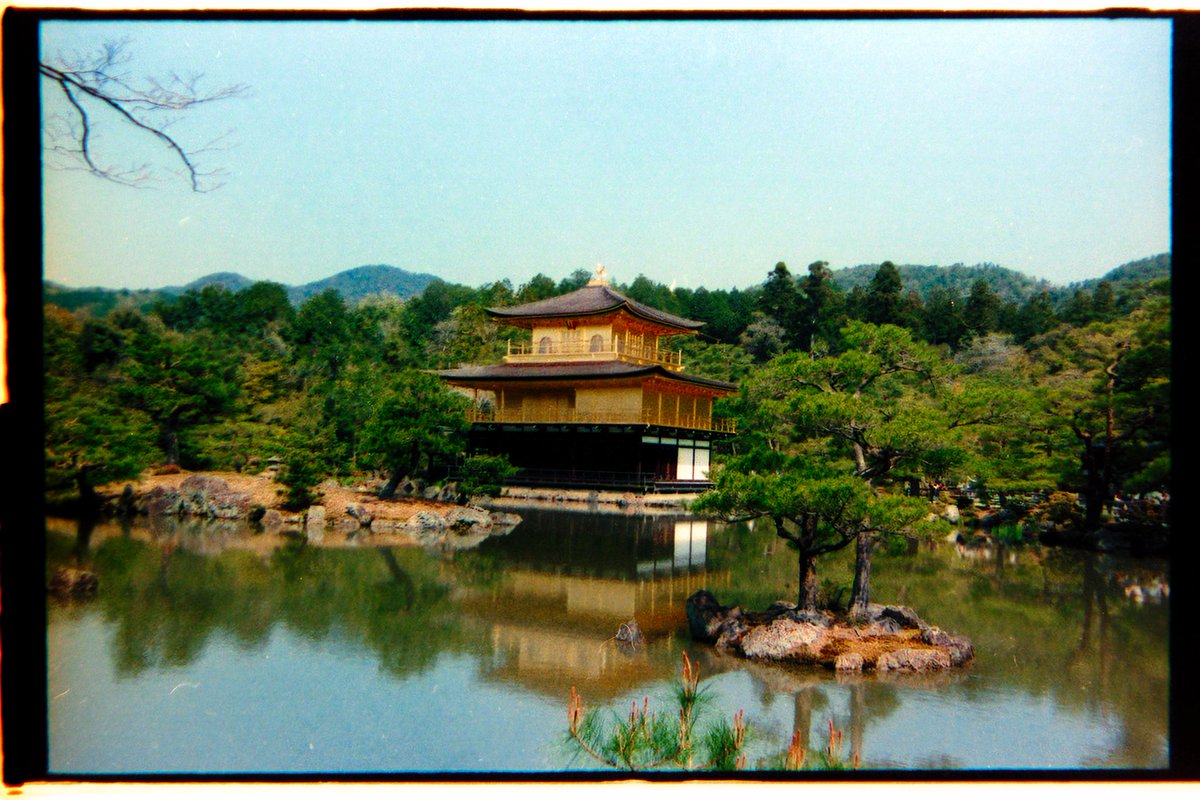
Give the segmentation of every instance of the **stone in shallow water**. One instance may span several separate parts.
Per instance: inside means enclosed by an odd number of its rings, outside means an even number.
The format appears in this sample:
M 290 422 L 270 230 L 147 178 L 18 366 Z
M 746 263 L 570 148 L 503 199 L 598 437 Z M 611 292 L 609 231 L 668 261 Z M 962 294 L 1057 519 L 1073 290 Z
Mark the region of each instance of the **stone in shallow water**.
M 948 653 L 939 649 L 925 649 L 903 648 L 880 655 L 876 663 L 876 670 L 882 672 L 897 670 L 920 671 L 932 669 L 943 669 L 951 666 L 951 660 Z
M 632 619 L 620 626 L 615 637 L 619 644 L 626 649 L 636 649 L 641 647 L 645 643 L 645 639 L 640 627 L 636 621 Z
M 855 653 L 844 653 L 837 656 L 834 666 L 836 670 L 840 672 L 855 671 L 862 671 L 864 664 L 864 660 L 861 654 Z

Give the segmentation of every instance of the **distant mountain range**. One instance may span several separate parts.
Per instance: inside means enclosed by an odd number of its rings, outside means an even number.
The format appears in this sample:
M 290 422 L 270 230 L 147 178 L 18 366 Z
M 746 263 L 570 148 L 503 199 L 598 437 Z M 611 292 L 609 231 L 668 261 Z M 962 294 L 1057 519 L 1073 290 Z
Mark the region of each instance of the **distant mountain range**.
M 1121 265 L 1099 278 L 1062 286 L 993 264 L 940 266 L 898 265 L 905 288 L 914 290 L 924 298 L 934 288 L 943 287 L 961 296 L 968 294 L 975 280 L 982 278 L 1004 299 L 1019 303 L 1041 291 L 1049 291 L 1055 300 L 1065 299 L 1076 288 L 1092 290 L 1103 280 L 1111 281 L 1117 291 L 1127 284 L 1171 276 L 1171 254 L 1165 253 Z M 328 278 L 297 286 L 285 286 L 292 303 L 298 305 L 314 295 L 329 289 L 337 290 L 347 303 L 355 304 L 372 295 L 392 295 L 402 298 L 418 295 L 431 283 L 440 279 L 428 273 L 414 273 L 389 265 L 364 265 L 340 272 Z M 204 276 L 184 286 L 170 286 L 155 290 L 137 290 L 94 288 L 74 289 L 46 281 L 44 285 L 44 300 L 70 310 L 87 307 L 99 317 L 123 302 L 144 307 L 158 300 L 216 284 L 235 292 L 256 282 L 233 271 Z M 867 285 L 878 269 L 877 263 L 833 270 L 833 281 L 844 290 Z M 794 273 L 799 279 L 807 272 Z
M 390 265 L 365 265 L 346 270 L 324 279 L 297 286 L 284 285 L 291 303 L 299 305 L 307 299 L 328 289 L 335 289 L 348 304 L 355 304 L 372 295 L 394 295 L 403 299 L 420 294 L 430 283 L 440 279 L 431 274 L 410 272 Z M 80 289 L 70 288 L 47 281 L 44 285 L 45 301 L 72 310 L 90 306 L 94 314 L 101 315 L 117 305 L 120 298 L 132 298 L 129 302 L 141 306 L 165 297 L 177 296 L 191 290 L 198 290 L 208 286 L 221 286 L 234 293 L 257 282 L 235 272 L 220 272 L 206 275 L 183 286 L 169 286 L 151 290 L 106 289 L 97 287 Z
M 420 294 L 427 286 L 438 278 L 430 274 L 409 272 L 403 269 L 388 265 L 365 265 L 343 271 L 324 279 L 297 286 L 284 285 L 292 303 L 298 305 L 313 296 L 329 289 L 335 289 L 347 303 L 354 304 L 371 295 L 390 294 L 405 298 Z M 200 289 L 210 285 L 219 285 L 235 292 L 252 285 L 256 282 L 238 273 L 222 272 L 204 276 L 184 286 L 165 287 L 159 291 L 165 294 L 181 294 L 189 290 Z

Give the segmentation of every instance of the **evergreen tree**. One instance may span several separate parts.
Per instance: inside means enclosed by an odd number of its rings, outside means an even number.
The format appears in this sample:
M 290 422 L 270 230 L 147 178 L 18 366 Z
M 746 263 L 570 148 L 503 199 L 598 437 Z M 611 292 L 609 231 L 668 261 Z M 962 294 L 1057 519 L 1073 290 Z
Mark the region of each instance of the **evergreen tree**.
M 126 349 L 127 357 L 120 365 L 116 393 L 124 405 L 145 412 L 159 428 L 161 442 L 167 464 L 180 464 L 180 436 L 195 424 L 211 420 L 231 408 L 239 390 L 237 375 L 238 361 L 229 358 L 227 349 L 222 347 L 207 333 L 188 335 L 148 327 L 131 333 Z
M 408 369 L 379 388 L 378 396 L 374 400 L 372 416 L 364 426 L 362 456 L 377 467 L 390 472 L 390 478 L 380 493 L 382 499 L 391 498 L 404 476 L 429 475 L 461 451 L 469 424 L 466 417 L 467 400 L 449 389 L 435 375 Z
M 797 346 L 806 351 L 811 349 L 813 339 L 818 338 L 831 345 L 835 345 L 838 333 L 845 323 L 845 299 L 833 280 L 832 274 L 827 262 L 819 261 L 809 264 L 808 273 L 801 285 L 802 294 L 801 307 L 797 328 Z
M 1092 317 L 1096 320 L 1102 322 L 1109 322 L 1116 318 L 1116 300 L 1112 282 L 1104 280 L 1098 284 L 1092 299 Z
M 351 313 L 339 293 L 331 288 L 309 298 L 301 307 L 295 317 L 283 332 L 284 339 L 292 346 L 301 370 L 305 374 L 320 378 L 335 379 L 347 359 L 353 334 Z
M 931 290 L 924 307 L 922 330 L 924 339 L 931 344 L 945 344 L 956 350 L 964 338 L 970 334 L 964 317 L 962 305 L 948 289 L 939 287 Z
M 542 273 L 538 273 L 518 289 L 516 299 L 518 304 L 522 304 L 550 298 L 557 294 L 557 287 L 553 279 Z
M 560 281 L 556 288 L 555 294 L 565 294 L 577 290 L 586 286 L 592 277 L 592 273 L 583 269 L 577 269 L 567 277 Z
M 868 314 L 867 301 L 867 289 L 860 285 L 856 285 L 847 293 L 845 305 L 847 320 L 867 321 Z
M 1049 292 L 1042 291 L 1028 299 L 1022 307 L 1015 321 L 1016 327 L 1012 332 L 1018 342 L 1023 343 L 1054 328 L 1057 322 Z
M 764 362 L 785 350 L 786 346 L 786 332 L 783 328 L 773 317 L 767 316 L 757 310 L 753 315 L 753 320 L 742 333 L 739 342 L 743 350 L 747 353 L 757 362 Z
M 1092 321 L 1094 317 L 1093 303 L 1091 294 L 1085 289 L 1077 288 L 1072 294 L 1060 312 L 1059 317 L 1065 323 L 1076 326 L 1083 326 Z
M 870 282 L 864 299 L 865 321 L 878 325 L 887 324 L 905 327 L 908 320 L 902 281 L 898 268 L 891 261 L 885 261 L 880 266 Z
M 981 277 L 973 282 L 966 304 L 965 319 L 971 336 L 980 336 L 1000 329 L 1000 318 L 1002 303 L 999 297 L 992 289 L 989 283 Z
M 787 352 L 752 374 L 743 385 L 742 404 L 750 406 L 751 418 L 765 422 L 769 432 L 745 458 L 730 463 L 728 477 L 716 479 L 717 507 L 757 509 L 760 516 L 778 515 L 777 532 L 801 548 L 801 571 L 807 570 L 805 552 L 815 556 L 813 536 L 848 544 L 844 533 L 852 530 L 857 544 L 852 606 L 861 611 L 868 601 L 871 552 L 875 535 L 911 527 L 921 519 L 920 504 L 904 504 L 878 494 L 873 485 L 905 469 L 917 474 L 942 474 L 963 458 L 938 390 L 948 369 L 934 348 L 914 340 L 909 331 L 895 326 L 850 322 L 842 332 L 842 351 Z M 832 521 L 821 499 L 835 497 L 845 500 L 848 516 Z M 832 443 L 832 451 L 819 458 L 812 448 L 824 440 Z M 840 476 L 827 470 L 837 469 L 839 457 L 848 461 Z M 793 516 L 780 512 L 791 507 Z
M 1096 322 L 1081 328 L 1062 327 L 1027 343 L 1040 374 L 1037 388 L 1043 393 L 1041 407 L 1043 416 L 1057 433 L 1060 447 L 1070 446 L 1077 455 L 1077 462 L 1060 477 L 1069 485 L 1077 487 L 1086 507 L 1085 526 L 1089 531 L 1099 527 L 1103 511 L 1119 490 L 1145 491 L 1165 486 L 1170 477 L 1170 298 L 1152 296 L 1143 307 L 1126 318 L 1112 323 Z
M 155 428 L 148 415 L 139 410 L 123 408 L 111 386 L 89 362 L 81 340 L 88 323 L 81 324 L 77 317 L 55 306 L 46 306 L 43 317 L 44 426 L 45 479 L 47 492 L 56 497 L 74 494 L 81 503 L 79 511 L 87 516 L 96 510 L 95 486 L 110 481 L 134 477 L 160 455 L 155 445 Z
M 767 317 L 774 320 L 783 330 L 783 341 L 790 347 L 798 347 L 800 343 L 800 294 L 795 281 L 785 262 L 778 262 L 763 285 L 758 304 L 759 310 Z

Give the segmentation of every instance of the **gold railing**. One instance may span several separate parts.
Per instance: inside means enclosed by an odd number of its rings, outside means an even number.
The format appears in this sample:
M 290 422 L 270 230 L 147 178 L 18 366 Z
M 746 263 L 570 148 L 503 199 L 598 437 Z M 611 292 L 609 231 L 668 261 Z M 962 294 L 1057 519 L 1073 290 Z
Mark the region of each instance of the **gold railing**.
M 734 433 L 737 429 L 734 420 L 687 414 L 660 414 L 649 411 L 643 412 L 640 416 L 636 414 L 613 412 L 580 412 L 572 409 L 546 410 L 506 409 L 502 411 L 486 411 L 473 408 L 468 414 L 470 422 L 557 424 L 636 424 L 657 425 L 710 431 Z
M 675 369 L 682 369 L 682 350 L 667 350 L 652 346 L 632 344 L 617 338 L 603 342 L 601 349 L 593 350 L 589 341 L 555 341 L 544 347 L 538 343 L 509 341 L 506 360 L 513 363 L 546 361 L 566 356 L 574 360 L 585 360 L 579 357 L 607 360 L 623 358 L 639 362 L 660 364 Z

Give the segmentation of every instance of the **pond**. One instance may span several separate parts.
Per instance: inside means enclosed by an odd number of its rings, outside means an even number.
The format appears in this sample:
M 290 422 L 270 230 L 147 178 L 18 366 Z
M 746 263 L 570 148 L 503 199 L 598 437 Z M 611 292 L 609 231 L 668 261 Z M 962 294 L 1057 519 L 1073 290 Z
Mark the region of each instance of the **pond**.
M 162 522 L 102 523 L 90 529 L 65 520 L 47 520 L 48 567 L 83 565 L 99 574 L 99 594 L 87 600 L 48 600 L 49 766 L 55 775 L 190 773 L 517 773 L 598 769 L 565 745 L 567 701 L 574 686 L 588 704 L 627 709 L 632 701 L 665 707 L 685 649 L 715 697 L 707 712 L 713 720 L 743 709 L 751 727 L 748 766 L 764 765 L 783 753 L 796 730 L 809 748 L 823 749 L 831 721 L 863 769 L 1167 768 L 1169 571 L 1165 562 L 1045 548 L 904 543 L 878 553 L 872 579 L 874 600 L 909 605 L 931 623 L 974 640 L 974 666 L 950 674 L 846 677 L 824 671 L 742 661 L 689 640 L 683 607 L 691 592 L 707 587 L 722 603 L 758 607 L 796 594 L 795 557 L 766 525 L 722 525 L 677 514 L 636 515 L 527 508 L 517 528 L 469 547 L 381 547 L 366 538 L 327 537 L 320 546 L 256 531 L 239 523 Z M 819 563 L 825 594 L 839 599 L 851 581 L 851 553 Z M 642 651 L 625 654 L 611 637 L 629 619 L 636 619 L 648 640 Z

